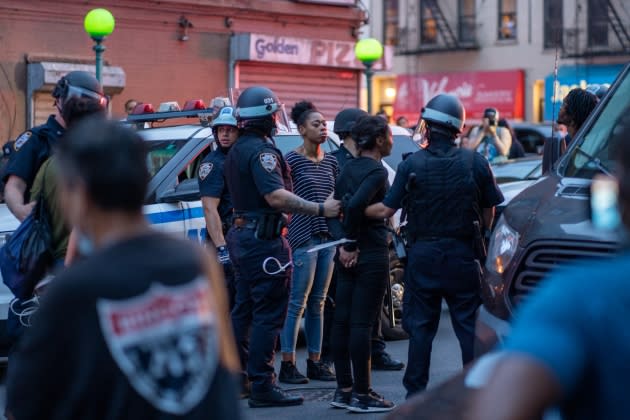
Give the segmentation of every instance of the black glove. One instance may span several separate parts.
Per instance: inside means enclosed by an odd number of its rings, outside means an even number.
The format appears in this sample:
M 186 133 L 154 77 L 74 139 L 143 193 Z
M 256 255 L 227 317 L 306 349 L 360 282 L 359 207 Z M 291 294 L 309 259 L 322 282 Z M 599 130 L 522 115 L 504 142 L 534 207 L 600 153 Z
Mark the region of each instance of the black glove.
M 216 248 L 218 260 L 222 265 L 231 265 L 231 262 L 228 250 L 226 246 L 220 246 Z

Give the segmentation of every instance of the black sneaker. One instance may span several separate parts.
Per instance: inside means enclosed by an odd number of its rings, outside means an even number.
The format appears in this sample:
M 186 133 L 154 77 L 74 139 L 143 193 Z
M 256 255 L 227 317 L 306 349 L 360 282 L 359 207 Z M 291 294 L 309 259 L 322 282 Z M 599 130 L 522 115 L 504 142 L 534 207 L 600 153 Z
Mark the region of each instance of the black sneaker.
M 310 379 L 324 381 L 336 381 L 336 376 L 333 370 L 326 364 L 321 361 L 314 361 L 307 358 L 307 377 Z
M 347 409 L 352 412 L 359 413 L 381 412 L 385 412 L 393 410 L 395 406 L 393 402 L 386 400 L 376 393 L 370 390 L 369 394 L 363 395 L 353 393 L 351 401 Z
M 279 381 L 283 383 L 294 384 L 305 384 L 309 382 L 309 379 L 299 372 L 297 368 L 293 362 L 289 361 L 282 361 L 279 376 Z
M 396 371 L 401 370 L 405 367 L 404 363 L 398 360 L 392 359 L 388 353 L 383 353 L 378 356 L 371 359 L 371 366 L 372 370 L 377 370 Z
M 268 391 L 260 393 L 252 392 L 248 403 L 249 407 L 254 408 L 268 407 L 301 405 L 305 399 L 299 395 L 293 395 L 276 386 L 274 386 Z
M 330 403 L 330 405 L 336 408 L 348 408 L 350 404 L 352 396 L 352 391 L 344 391 L 339 388 L 337 388 L 334 395 L 333 399 Z

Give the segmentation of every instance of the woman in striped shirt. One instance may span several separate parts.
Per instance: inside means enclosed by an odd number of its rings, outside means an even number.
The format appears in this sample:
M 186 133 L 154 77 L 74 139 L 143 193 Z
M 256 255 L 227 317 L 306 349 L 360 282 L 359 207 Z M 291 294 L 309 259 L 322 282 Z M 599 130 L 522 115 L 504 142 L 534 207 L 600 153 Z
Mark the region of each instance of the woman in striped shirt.
M 281 336 L 282 363 L 279 378 L 280 382 L 295 384 L 307 383 L 309 379 L 332 381 L 336 379 L 334 373 L 330 367 L 320 361 L 320 357 L 323 329 L 323 306 L 332 275 L 335 247 L 308 253 L 309 249 L 330 239 L 325 217 L 293 214 L 288 227 L 288 238 L 293 254 L 293 271 L 287 318 Z M 334 156 L 323 151 L 320 145 L 327 140 L 327 129 L 325 119 L 312 103 L 304 101 L 295 104 L 290 114 L 303 139 L 303 145 L 285 155 L 286 161 L 290 168 L 293 184 L 294 193 L 307 200 L 323 203 L 333 192 L 338 170 L 337 162 Z M 307 378 L 299 372 L 295 363 L 296 344 L 301 318 L 306 309 L 305 328 L 308 351 L 307 370 Z

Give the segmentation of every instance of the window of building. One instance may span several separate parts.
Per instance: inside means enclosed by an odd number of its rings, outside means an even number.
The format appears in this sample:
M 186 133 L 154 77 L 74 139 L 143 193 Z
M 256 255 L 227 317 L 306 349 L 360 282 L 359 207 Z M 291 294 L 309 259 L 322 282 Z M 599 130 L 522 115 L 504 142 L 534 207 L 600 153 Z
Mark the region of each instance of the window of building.
M 563 44 L 563 2 L 555 0 L 544 0 L 544 48 L 550 48 L 561 47 Z
M 421 9 L 421 44 L 436 44 L 437 42 L 438 30 L 436 21 L 430 8 L 423 6 Z
M 511 40 L 516 39 L 517 20 L 516 5 L 516 0 L 499 0 L 498 3 L 499 6 L 498 39 L 503 40 Z
M 384 31 L 383 29 L 384 38 L 383 43 L 386 45 L 391 45 L 395 46 L 398 45 L 399 17 L 399 0 L 384 0 Z
M 467 42 L 476 43 L 476 23 L 475 0 L 459 0 L 458 38 L 460 42 Z
M 608 46 L 608 8 L 599 0 L 588 0 L 588 47 Z

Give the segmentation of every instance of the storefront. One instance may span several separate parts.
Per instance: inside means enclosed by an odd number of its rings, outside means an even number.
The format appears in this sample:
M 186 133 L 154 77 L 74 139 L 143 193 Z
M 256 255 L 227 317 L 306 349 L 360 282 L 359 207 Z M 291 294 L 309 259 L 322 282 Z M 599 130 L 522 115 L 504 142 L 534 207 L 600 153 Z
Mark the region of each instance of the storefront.
M 590 84 L 601 84 L 606 83 L 611 84 L 623 68 L 623 64 L 613 64 L 611 65 L 594 65 L 560 66 L 558 69 L 555 96 L 553 91 L 554 79 L 553 73 L 549 74 L 545 79 L 544 119 L 550 121 L 554 118 L 557 118 L 558 112 L 564 98 L 571 89 L 578 87 L 585 88 Z M 552 105 L 552 101 L 555 105 L 555 113 Z
M 394 118 L 405 116 L 412 124 L 418 119 L 421 108 L 434 96 L 442 93 L 453 94 L 461 100 L 465 108 L 468 125 L 481 120 L 484 110 L 489 107 L 497 108 L 501 116 L 510 119 L 522 120 L 524 116 L 524 72 L 520 70 L 509 70 L 507 71 L 491 71 L 440 73 L 426 73 L 399 75 L 396 79 L 396 96 L 393 109 Z
M 354 57 L 354 42 L 286 37 L 249 33 L 234 35 L 231 40 L 230 57 L 231 70 L 230 83 L 237 91 L 256 85 L 264 85 L 273 90 L 289 111 L 292 105 L 301 100 L 308 100 L 314 103 L 327 119 L 332 119 L 343 108 L 359 106 L 359 92 L 363 65 Z M 391 50 L 387 49 L 383 59 L 375 65 L 375 69 L 387 67 L 386 63 L 391 63 Z

